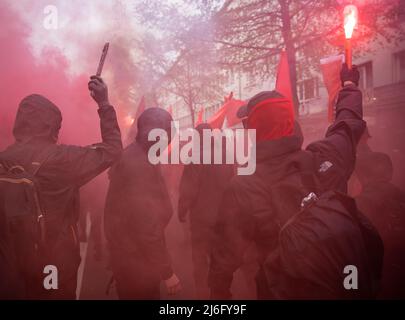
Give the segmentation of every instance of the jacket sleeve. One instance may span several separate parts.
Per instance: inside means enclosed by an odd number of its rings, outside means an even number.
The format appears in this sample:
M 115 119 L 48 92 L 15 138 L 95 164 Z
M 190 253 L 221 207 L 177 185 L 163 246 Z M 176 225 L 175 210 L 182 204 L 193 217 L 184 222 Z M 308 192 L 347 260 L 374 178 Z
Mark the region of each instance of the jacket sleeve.
M 243 263 L 244 254 L 252 239 L 253 221 L 244 216 L 238 204 L 235 192 L 232 187 L 225 192 L 223 200 L 220 207 L 220 212 L 216 228 L 216 238 L 211 257 L 211 261 L 208 279 L 208 284 L 211 290 L 211 299 L 231 299 L 231 294 L 230 290 L 233 279 L 233 274 Z
M 318 174 L 325 189 L 336 189 L 345 192 L 347 191 L 347 181 L 350 177 L 354 169 L 356 154 L 356 147 L 364 131 L 366 124 L 363 118 L 362 93 L 355 85 L 350 85 L 343 88 L 339 93 L 336 106 L 336 118 L 334 122 L 327 130 L 326 136 L 323 140 L 310 144 L 306 149 L 315 154 Z
M 189 212 L 192 208 L 197 198 L 199 190 L 200 182 L 200 178 L 202 166 L 190 164 L 185 166 L 181 179 L 180 184 L 179 196 L 178 209 L 178 218 L 185 218 Z
M 98 113 L 100 118 L 100 123 L 102 142 L 85 147 L 75 146 L 60 145 L 46 164 L 49 170 L 55 173 L 60 181 L 64 184 L 75 185 L 79 187 L 85 184 L 112 165 L 112 163 L 118 159 L 122 151 L 121 133 L 119 128 L 115 111 L 112 106 L 103 106 L 98 109 Z

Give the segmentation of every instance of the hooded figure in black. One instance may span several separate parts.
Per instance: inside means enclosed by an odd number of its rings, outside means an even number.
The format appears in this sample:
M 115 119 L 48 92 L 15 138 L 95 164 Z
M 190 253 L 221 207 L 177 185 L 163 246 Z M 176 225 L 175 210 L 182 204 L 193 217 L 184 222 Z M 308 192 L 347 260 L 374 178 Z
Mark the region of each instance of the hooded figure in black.
M 383 299 L 405 299 L 405 276 L 404 272 L 405 264 L 405 193 L 399 188 L 392 183 L 393 169 L 393 165 L 389 156 L 385 153 L 368 151 L 370 152 L 358 154 L 356 168 L 356 173 L 362 187 L 362 191 L 356 198 L 356 202 L 358 207 L 372 222 L 380 233 L 384 243 L 384 261 L 381 292 L 379 297 Z
M 23 269 L 31 274 L 23 274 L 24 278 L 35 279 L 30 283 L 25 282 L 22 297 L 41 299 L 76 299 L 77 273 L 80 262 L 80 255 L 79 244 L 77 240 L 77 226 L 79 211 L 79 188 L 108 168 L 119 156 L 122 150 L 121 136 L 115 111 L 108 100 L 108 89 L 100 77 L 92 76 L 88 86 L 92 96 L 98 105 L 102 142 L 88 147 L 57 145 L 58 135 L 62 121 L 62 115 L 57 106 L 43 96 L 35 94 L 28 96 L 21 101 L 16 118 L 13 132 L 16 142 L 0 154 L 0 163 L 4 170 L 17 165 L 27 170 L 38 164 L 39 159 L 43 159 L 42 165 L 36 175 L 40 189 L 41 204 L 44 210 L 45 236 L 45 250 L 42 265 L 54 265 L 57 269 L 58 279 L 58 290 L 44 290 L 43 281 L 45 276 L 43 267 L 39 270 L 23 267 L 33 261 L 22 261 L 20 265 L 14 267 Z
M 355 161 L 356 147 L 365 127 L 365 123 L 362 119 L 362 93 L 357 87 L 359 74 L 355 67 L 350 71 L 345 65 L 341 74 L 343 87 L 338 96 L 336 107 L 336 121 L 329 127 L 324 139 L 309 145 L 305 150 L 301 150 L 302 138 L 294 134 L 294 118 L 292 102 L 275 91 L 261 92 L 249 100 L 248 104 L 238 111 L 238 117 L 247 117 L 247 129 L 256 129 L 256 171 L 252 175 L 234 176 L 226 190 L 220 207 L 217 227 L 218 235 L 212 254 L 209 276 L 209 285 L 211 289 L 211 297 L 215 299 L 229 299 L 232 295 L 230 291 L 234 272 L 243 264 L 243 253 L 252 242 L 257 246 L 259 270 L 256 277 L 258 299 L 280 298 L 279 292 L 273 291 L 274 277 L 266 272 L 264 262 L 277 252 L 279 231 L 286 221 L 299 211 L 302 199 L 311 191 L 302 182 L 302 172 L 309 172 L 317 177 L 322 185 L 322 190 L 337 190 L 343 192 L 347 192 L 347 181 L 353 170 Z M 287 187 L 284 192 L 276 195 L 271 191 L 275 183 Z M 295 191 L 292 195 L 290 186 L 294 186 Z M 308 298 L 315 292 L 306 292 Z M 292 297 L 296 292 L 288 292 Z M 298 284 L 296 289 L 301 290 Z
M 219 205 L 222 199 L 223 193 L 234 173 L 234 166 L 227 164 L 204 164 L 190 164 L 185 166 L 180 184 L 180 192 L 178 208 L 178 217 L 181 222 L 185 222 L 189 213 L 191 236 L 193 271 L 197 294 L 197 298 L 208 299 L 209 295 L 209 289 L 207 283 L 209 264 L 209 259 L 214 237 L 214 230 L 218 214 Z M 203 131 L 212 130 L 209 124 L 201 124 L 196 127 L 201 139 L 203 136 Z M 210 147 L 212 157 L 216 149 L 223 153 L 223 157 L 225 157 L 225 144 L 223 140 L 222 148 L 215 148 L 212 143 Z
M 107 196 L 105 212 L 105 232 L 110 252 L 111 264 L 119 298 L 124 299 L 160 299 L 160 282 L 164 280 L 169 294 L 174 294 L 181 288 L 178 278 L 173 272 L 165 239 L 165 229 L 172 215 L 172 208 L 168 192 L 160 170 L 160 164 L 153 165 L 148 157 L 149 150 L 157 141 L 149 141 L 148 136 L 152 129 L 163 129 L 169 138 L 172 118 L 168 112 L 159 108 L 149 108 L 140 115 L 137 124 L 138 128 L 136 140 L 126 148 L 120 160 L 110 171 L 110 184 Z

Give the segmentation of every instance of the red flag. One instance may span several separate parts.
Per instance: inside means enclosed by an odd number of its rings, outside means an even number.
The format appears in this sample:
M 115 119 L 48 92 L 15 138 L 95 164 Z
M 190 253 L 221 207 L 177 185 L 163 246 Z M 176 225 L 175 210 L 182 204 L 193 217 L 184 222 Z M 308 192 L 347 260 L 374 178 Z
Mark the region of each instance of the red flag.
M 195 127 L 199 126 L 198 125 L 203 123 L 204 108 L 203 105 L 200 109 L 199 113 L 198 114 L 197 121 L 196 119 Z
M 225 103 L 233 99 L 233 91 L 231 91 L 228 97 L 224 97 L 224 103 Z
M 291 101 L 293 101 L 292 88 L 291 83 L 289 66 L 288 61 L 287 54 L 285 50 L 282 50 L 280 57 L 279 65 L 278 66 L 276 84 L 276 90 L 284 96 Z
M 225 119 L 226 113 L 225 105 L 224 105 L 208 120 L 208 124 L 210 125 L 212 129 L 221 129 L 223 125 Z
M 329 97 L 328 102 L 328 121 L 332 122 L 334 118 L 334 106 L 336 98 L 338 93 L 341 88 L 340 73 L 341 68 L 344 58 L 342 54 L 337 56 L 332 56 L 327 58 L 321 59 L 321 68 L 325 85 L 328 92 Z
M 228 97 L 224 97 L 224 103 L 222 107 L 207 121 L 213 129 L 218 128 L 216 129 L 221 129 L 223 125 L 225 118 L 227 119 L 227 127 L 231 127 L 241 122 L 241 120 L 237 116 L 237 112 L 240 106 L 244 105 L 246 103 L 241 100 L 233 99 L 233 92 L 231 92 Z
M 232 91 L 228 97 L 224 97 L 224 105 L 207 121 L 209 125 L 210 125 L 212 129 L 221 129 L 223 125 L 225 119 L 226 113 L 226 109 L 225 107 L 228 100 L 232 99 L 233 93 Z
M 245 104 L 245 102 L 241 100 L 233 99 L 231 99 L 226 103 L 224 107 L 226 108 L 227 112 L 226 111 L 227 126 L 230 127 L 234 126 L 242 121 L 237 115 L 237 112 L 241 106 Z

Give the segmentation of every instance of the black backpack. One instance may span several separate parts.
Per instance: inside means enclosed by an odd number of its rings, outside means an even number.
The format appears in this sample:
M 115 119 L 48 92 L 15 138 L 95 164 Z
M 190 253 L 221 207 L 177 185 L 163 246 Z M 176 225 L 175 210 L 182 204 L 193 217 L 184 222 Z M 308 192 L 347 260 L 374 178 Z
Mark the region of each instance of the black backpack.
M 30 297 L 29 293 L 40 289 L 41 284 L 39 280 L 42 275 L 42 260 L 45 248 L 45 234 L 44 213 L 41 204 L 39 185 L 36 176 L 38 172 L 50 155 L 50 151 L 46 150 L 28 168 L 15 164 L 8 164 L 0 159 L 0 298 L 5 299 Z
M 369 220 L 357 209 L 354 199 L 345 194 L 335 191 L 322 192 L 315 174 L 310 172 L 301 172 L 301 186 L 289 186 L 289 193 L 286 184 L 271 187 L 273 198 L 277 197 L 279 203 L 283 203 L 283 198 L 302 193 L 302 186 L 310 192 L 301 200 L 301 208 L 283 221 L 278 238 L 278 248 L 267 257 L 263 267 L 263 272 L 266 279 L 266 298 L 291 299 L 368 299 L 376 297 L 380 286 L 384 251 L 382 239 Z M 349 274 L 345 272 L 347 266 L 354 266 L 357 271 L 357 289 L 349 289 L 344 287 L 344 280 Z M 283 207 L 277 207 L 279 214 L 286 216 L 286 212 L 281 212 Z

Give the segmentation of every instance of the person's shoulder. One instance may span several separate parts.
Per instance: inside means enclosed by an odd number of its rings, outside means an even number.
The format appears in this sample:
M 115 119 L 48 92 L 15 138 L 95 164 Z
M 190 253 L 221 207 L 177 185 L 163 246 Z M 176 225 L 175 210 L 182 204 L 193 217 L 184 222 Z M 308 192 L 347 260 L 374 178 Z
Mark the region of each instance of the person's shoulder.
M 88 147 L 74 145 L 62 144 L 50 144 L 43 147 L 41 153 L 38 155 L 42 158 L 46 158 L 47 166 L 54 164 L 57 165 L 63 165 L 71 162 L 74 156 L 83 152 L 87 148 L 91 148 L 90 146 Z
M 136 175 L 145 175 L 148 170 L 148 168 L 152 166 L 148 160 L 147 153 L 146 155 L 145 151 L 138 145 L 134 143 L 125 148 L 122 153 L 119 159 L 115 163 L 112 172 L 119 172 L 120 175 L 129 175 L 133 177 Z
M 255 174 L 251 175 L 240 175 L 236 174 L 231 178 L 229 183 L 229 187 L 235 189 L 243 189 L 250 184 L 253 179 L 255 179 Z
M 256 192 L 256 189 L 260 188 L 260 180 L 256 173 L 250 175 L 236 175 L 232 177 L 228 183 L 225 194 L 229 197 L 231 196 L 235 199 L 245 199 L 249 198 L 251 194 Z
M 120 161 L 125 163 L 132 164 L 140 165 L 142 163 L 147 163 L 148 161 L 148 155 L 138 143 L 133 143 L 124 148 L 124 149 L 121 155 Z

